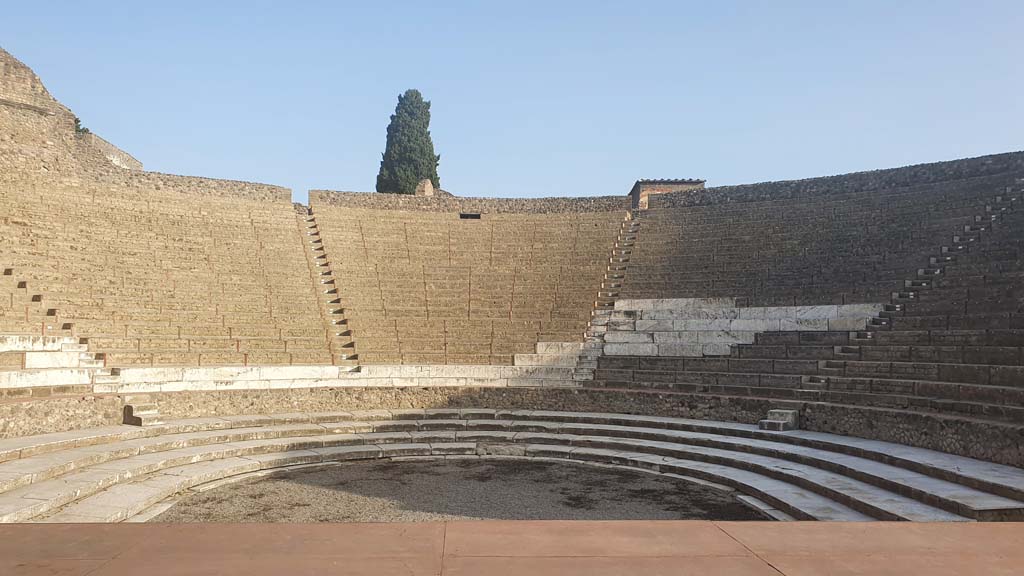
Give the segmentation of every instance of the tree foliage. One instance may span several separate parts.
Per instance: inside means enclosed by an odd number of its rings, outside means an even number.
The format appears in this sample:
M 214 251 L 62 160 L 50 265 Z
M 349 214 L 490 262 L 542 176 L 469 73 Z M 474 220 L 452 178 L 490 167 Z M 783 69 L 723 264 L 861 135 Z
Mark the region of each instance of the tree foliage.
M 436 190 L 440 187 L 437 169 L 440 156 L 435 154 L 429 129 L 430 115 L 430 102 L 425 101 L 418 90 L 410 89 L 398 97 L 398 103 L 387 129 L 387 139 L 376 184 L 376 192 L 408 194 L 413 194 L 419 181 L 429 178 Z
M 75 130 L 76 134 L 89 134 L 90 130 L 87 128 L 82 126 L 80 119 L 76 116 L 74 119 L 75 126 Z

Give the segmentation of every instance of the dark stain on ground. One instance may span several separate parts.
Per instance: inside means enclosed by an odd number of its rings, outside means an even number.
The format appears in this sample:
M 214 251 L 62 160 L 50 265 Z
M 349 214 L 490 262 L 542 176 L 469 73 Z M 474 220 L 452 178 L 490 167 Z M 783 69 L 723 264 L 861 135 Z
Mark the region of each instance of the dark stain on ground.
M 378 461 L 290 471 L 188 495 L 153 521 L 166 522 L 257 522 L 426 521 L 464 519 L 678 519 L 765 520 L 769 518 L 734 499 L 734 493 L 726 493 L 680 479 L 615 468 L 523 460 L 466 460 Z

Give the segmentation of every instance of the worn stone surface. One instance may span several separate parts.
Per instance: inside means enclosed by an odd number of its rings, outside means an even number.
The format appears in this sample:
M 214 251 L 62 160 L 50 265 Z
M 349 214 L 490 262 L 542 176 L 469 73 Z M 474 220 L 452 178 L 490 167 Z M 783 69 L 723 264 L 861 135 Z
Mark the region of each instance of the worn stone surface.
M 678 479 L 625 470 L 527 460 L 484 460 L 473 458 L 464 460 L 348 463 L 326 469 L 278 473 L 274 476 L 226 486 L 187 497 L 152 521 L 169 522 L 416 522 L 452 519 L 665 519 L 758 519 L 762 517 L 724 493 Z
M 680 298 L 676 299 L 624 299 L 616 302 L 616 309 L 602 336 L 604 354 L 610 356 L 675 356 L 692 357 L 729 355 L 734 344 L 754 344 L 758 333 L 786 331 L 862 330 L 870 319 L 884 309 L 884 304 L 822 305 L 772 307 L 736 307 L 733 299 Z
M 122 420 L 122 401 L 114 396 L 102 396 L 82 395 L 66 397 L 38 398 L 28 401 L 14 401 L 0 402 L 0 438 L 25 436 L 115 424 L 120 424 Z
M 309 195 L 311 205 L 387 210 L 401 210 L 429 212 L 501 213 L 544 214 L 550 213 L 624 211 L 629 209 L 630 201 L 628 196 L 514 199 L 426 196 L 387 194 L 374 194 L 362 192 L 344 192 L 321 190 L 310 190 Z

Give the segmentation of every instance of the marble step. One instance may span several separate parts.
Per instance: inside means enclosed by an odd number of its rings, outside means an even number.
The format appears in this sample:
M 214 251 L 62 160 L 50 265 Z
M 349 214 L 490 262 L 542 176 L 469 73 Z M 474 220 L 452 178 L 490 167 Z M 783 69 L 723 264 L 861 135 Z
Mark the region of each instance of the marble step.
M 927 502 L 946 501 L 945 508 L 974 517 L 996 516 L 1014 504 L 996 499 L 985 502 L 977 500 L 986 494 L 1019 500 L 1024 499 L 1024 470 L 901 445 L 816 432 L 794 431 L 783 434 L 760 431 L 755 425 L 674 418 L 617 414 L 518 410 L 462 409 L 438 409 L 257 415 L 181 420 L 148 429 L 121 426 L 0 440 L 0 484 L 0 490 L 7 490 L 105 460 L 171 448 L 232 439 L 224 431 L 240 429 L 243 438 L 282 437 L 292 435 L 323 434 L 322 422 L 345 423 L 344 430 L 383 431 L 477 430 L 538 431 L 662 439 L 734 450 L 757 451 L 762 454 L 794 460 L 849 475 L 906 494 L 917 494 Z M 973 500 L 960 501 L 955 493 L 962 487 Z M 850 459 L 853 464 L 836 469 L 836 463 Z M 10 466 L 21 459 L 21 469 Z M 896 477 L 905 478 L 905 482 L 892 482 Z M 947 483 L 928 484 L 933 479 Z
M 752 453 L 758 455 L 757 465 L 773 474 L 790 474 L 794 466 L 803 467 L 801 481 L 812 483 L 817 490 L 832 490 L 863 509 L 884 517 L 893 508 L 906 516 L 893 512 L 889 518 L 952 520 L 952 514 L 931 511 L 929 506 L 919 507 L 874 485 L 882 483 L 889 489 L 966 513 L 982 511 L 971 515 L 992 518 L 1021 505 L 1016 502 L 862 458 L 768 441 L 643 427 L 531 420 L 422 418 L 424 411 L 400 411 L 394 414 L 382 411 L 359 414 L 365 416 L 411 416 L 407 419 L 317 424 L 287 424 L 174 434 L 105 445 L 90 446 L 11 461 L 0 467 L 0 478 L 6 479 L 7 494 L 0 495 L 0 518 L 26 519 L 10 508 L 10 497 L 37 499 L 39 494 L 51 494 L 55 502 L 74 501 L 75 495 L 62 494 L 52 485 L 82 485 L 83 480 L 63 472 L 85 468 L 85 480 L 89 480 L 89 469 L 126 469 L 122 459 L 141 458 L 150 464 L 153 458 L 167 466 L 179 461 L 183 450 L 186 459 L 226 457 L 220 450 L 222 445 L 237 449 L 235 456 L 257 450 L 336 445 L 356 441 L 385 440 L 402 442 L 436 440 L 499 440 L 507 442 L 587 443 L 656 451 L 676 457 L 725 461 L 741 466 L 751 466 Z M 490 411 L 466 411 L 465 416 L 512 415 Z M 230 419 L 229 424 L 251 424 L 261 419 L 255 417 Z M 25 505 L 19 514 L 39 513 L 39 509 Z M 204 447 L 214 444 L 211 457 L 200 456 Z M 433 416 L 460 415 L 459 411 L 437 411 Z M 140 472 L 128 463 L 127 478 Z M 878 506 L 881 501 L 889 502 L 884 509 Z M 857 496 L 869 501 L 861 504 Z M 263 416 L 268 423 L 276 420 Z
M 751 472 L 708 463 L 630 452 L 545 444 L 512 446 L 487 442 L 438 441 L 427 443 L 370 444 L 274 451 L 242 457 L 233 457 L 166 468 L 128 483 L 118 484 L 76 502 L 40 520 L 46 522 L 115 522 L 124 520 L 190 487 L 259 470 L 269 470 L 280 467 L 384 458 L 471 456 L 475 455 L 556 459 L 623 466 L 678 475 L 685 475 L 733 486 L 741 486 L 758 497 L 799 518 L 838 521 L 869 521 L 870 517 L 806 490 Z

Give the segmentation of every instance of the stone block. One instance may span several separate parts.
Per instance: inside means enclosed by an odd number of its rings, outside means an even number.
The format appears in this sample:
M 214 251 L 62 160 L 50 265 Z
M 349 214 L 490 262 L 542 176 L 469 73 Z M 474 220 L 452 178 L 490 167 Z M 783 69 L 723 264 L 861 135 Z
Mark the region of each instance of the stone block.
M 993 366 L 991 369 L 991 384 L 997 386 L 1024 388 L 1024 366 Z
M 635 330 L 639 332 L 648 332 L 669 331 L 673 330 L 673 321 L 668 319 L 650 320 L 638 319 L 635 323 Z
M 837 316 L 840 318 L 860 318 L 875 317 L 880 312 L 884 310 L 884 303 L 865 303 L 861 304 L 846 304 L 837 306 Z
M 536 352 L 539 354 L 567 354 L 578 353 L 582 347 L 582 343 L 576 342 L 538 342 L 536 346 Z
M 604 354 L 611 356 L 652 356 L 658 354 L 658 345 L 651 343 L 606 343 L 604 346 Z
M 795 306 L 795 317 L 798 319 L 826 319 L 838 317 L 837 305 L 815 305 L 813 306 Z
M 692 331 L 673 331 L 669 332 L 653 332 L 653 342 L 660 344 L 695 344 L 699 343 L 699 336 L 700 332 Z
M 725 358 L 695 358 L 685 360 L 685 371 L 708 372 L 725 372 L 729 371 L 729 359 Z
M 89 370 L 85 369 L 65 368 L 54 368 L 52 369 L 44 369 L 0 371 L 0 389 L 7 388 L 14 388 L 65 385 L 82 385 L 91 383 L 91 376 Z
M 807 375 L 818 374 L 818 360 L 774 360 L 774 372 L 782 374 Z M 854 363 L 847 363 L 848 366 Z
M 723 308 L 735 308 L 735 298 L 678 298 L 676 299 L 618 299 L 615 304 L 615 310 L 689 310 Z
M 764 307 L 761 318 L 766 319 L 774 319 L 778 320 L 786 318 L 791 319 L 796 318 L 796 307 L 792 306 L 773 306 L 771 307 Z
M 657 345 L 657 356 L 664 356 L 693 357 L 699 357 L 703 355 L 703 347 L 699 344 L 673 343 L 662 343 Z
M 827 329 L 830 331 L 861 331 L 866 329 L 868 318 L 860 317 L 849 316 L 849 317 L 828 318 L 828 325 Z
M 728 330 L 739 331 L 761 332 L 774 331 L 779 331 L 780 321 L 777 319 L 734 319 L 729 322 Z
M 819 319 L 808 319 L 784 318 L 780 320 L 780 331 L 828 331 L 828 319 L 823 318 Z
M 604 341 L 607 343 L 648 343 L 654 341 L 653 335 L 649 333 L 635 332 L 629 332 L 623 331 L 621 332 L 609 332 L 604 335 Z
M 224 366 L 222 367 L 184 368 L 181 379 L 186 381 L 235 380 L 283 379 L 291 376 L 283 372 L 286 367 L 264 367 Z M 269 371 L 277 376 L 263 375 L 264 370 Z
M 736 320 L 724 319 L 682 319 L 673 321 L 673 330 L 678 331 L 700 331 L 723 330 L 729 330 L 731 323 Z
M 79 366 L 79 352 L 41 351 L 28 351 L 24 353 L 24 369 L 49 368 L 74 368 Z
M 988 384 L 990 373 L 988 366 L 945 364 L 937 366 L 937 379 L 946 382 L 956 382 L 978 384 Z
M 614 370 L 632 370 L 638 368 L 638 360 L 634 358 L 615 358 L 601 357 L 598 361 L 600 368 Z
M 72 344 L 76 342 L 73 338 L 42 336 L 14 335 L 0 335 L 0 352 L 48 351 L 61 351 L 63 344 Z
M 728 356 L 731 352 L 731 346 L 727 343 L 707 343 L 701 345 L 702 353 L 705 356 Z
M 526 366 L 555 366 L 568 367 L 575 366 L 578 356 L 578 351 L 568 354 L 518 354 L 514 355 L 514 364 Z M 626 335 L 632 333 L 622 333 Z
M 773 373 L 773 360 L 769 359 L 748 359 L 730 358 L 728 361 L 728 371 L 733 372 L 755 374 Z
M 630 331 L 635 330 L 635 320 L 629 319 L 609 319 L 607 323 L 608 331 Z
M 756 332 L 727 330 L 710 331 L 698 332 L 698 342 L 705 345 L 710 344 L 741 344 L 739 343 L 754 344 Z

